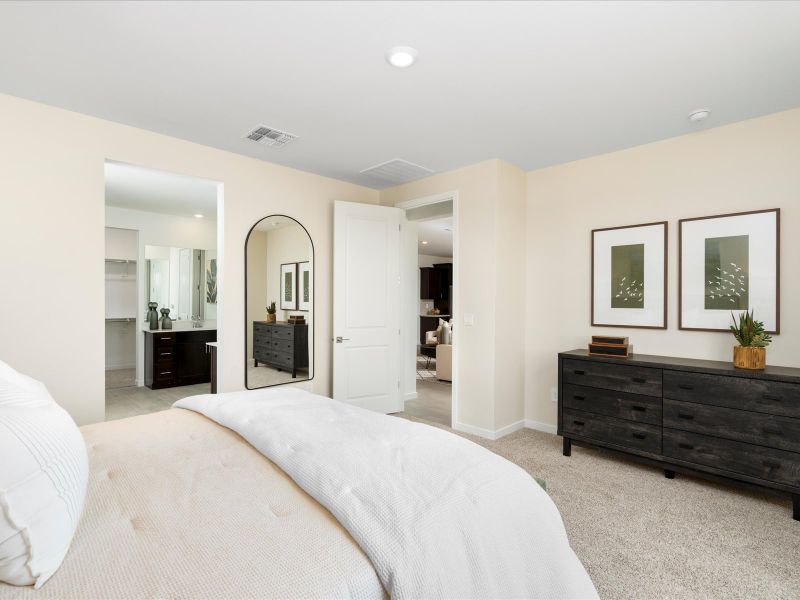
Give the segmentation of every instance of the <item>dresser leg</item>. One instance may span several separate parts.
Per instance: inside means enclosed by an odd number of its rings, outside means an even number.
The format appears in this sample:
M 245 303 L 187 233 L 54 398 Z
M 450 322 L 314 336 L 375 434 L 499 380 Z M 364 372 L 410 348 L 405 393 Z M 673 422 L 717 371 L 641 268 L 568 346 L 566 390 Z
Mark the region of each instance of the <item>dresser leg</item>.
M 793 519 L 799 521 L 800 521 L 800 494 L 795 494 L 792 496 L 793 506 Z
M 256 360 L 254 360 L 254 367 L 258 367 L 258 361 Z
M 664 473 L 665 478 L 670 479 L 674 479 L 675 477 L 675 471 L 666 469 L 665 468 Z
M 563 439 L 563 445 L 562 450 L 563 456 L 567 456 L 567 457 L 571 456 L 571 441 L 569 438 L 565 437 Z

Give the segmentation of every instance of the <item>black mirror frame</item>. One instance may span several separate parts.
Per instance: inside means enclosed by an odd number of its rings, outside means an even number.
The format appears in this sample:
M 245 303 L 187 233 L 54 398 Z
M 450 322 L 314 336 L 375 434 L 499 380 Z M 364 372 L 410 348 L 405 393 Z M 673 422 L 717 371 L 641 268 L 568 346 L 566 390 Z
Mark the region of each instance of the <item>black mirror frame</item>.
M 315 307 L 316 287 L 315 283 L 316 275 L 316 268 L 315 249 L 313 239 L 306 227 L 295 218 L 291 216 L 282 214 L 270 214 L 256 221 L 249 230 L 245 239 L 244 250 L 244 327 L 245 331 L 244 340 L 244 382 L 246 390 L 255 390 L 314 380 L 314 372 L 309 373 L 309 378 L 294 382 L 289 382 L 250 388 L 248 384 L 248 365 L 247 352 L 249 336 L 247 306 L 248 274 L 248 266 L 247 252 L 250 235 L 263 220 L 274 217 L 290 219 L 303 229 L 311 244 L 311 255 L 310 259 L 313 266 L 311 279 L 312 285 L 312 307 Z M 315 347 L 316 323 L 312 327 L 310 343 L 310 363 L 316 371 Z

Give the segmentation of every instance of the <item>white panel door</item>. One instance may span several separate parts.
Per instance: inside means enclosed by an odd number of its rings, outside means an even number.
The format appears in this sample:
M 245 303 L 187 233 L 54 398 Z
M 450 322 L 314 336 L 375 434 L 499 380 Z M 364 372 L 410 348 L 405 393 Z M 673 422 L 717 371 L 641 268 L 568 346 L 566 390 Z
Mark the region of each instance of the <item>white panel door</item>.
M 403 212 L 396 208 L 336 201 L 334 227 L 333 367 L 333 398 L 383 413 L 399 412 L 404 408 L 399 392 L 401 369 L 400 350 L 400 222 Z

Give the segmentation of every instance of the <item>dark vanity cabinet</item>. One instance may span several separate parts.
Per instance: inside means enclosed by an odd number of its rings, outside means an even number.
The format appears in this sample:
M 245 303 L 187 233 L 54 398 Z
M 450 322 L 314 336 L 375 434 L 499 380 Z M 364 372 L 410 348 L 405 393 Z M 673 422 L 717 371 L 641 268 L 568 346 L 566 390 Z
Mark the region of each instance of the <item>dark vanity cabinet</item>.
M 217 330 L 188 330 L 184 331 L 145 331 L 145 385 L 152 389 L 157 389 L 210 382 L 211 377 L 211 365 L 210 356 L 206 348 L 206 343 L 216 341 Z
M 274 368 L 292 373 L 292 378 L 296 377 L 298 369 L 307 369 L 309 365 L 308 330 L 308 324 L 292 324 L 284 322 L 269 323 L 261 321 L 253 321 L 253 355 L 255 367 L 264 364 Z

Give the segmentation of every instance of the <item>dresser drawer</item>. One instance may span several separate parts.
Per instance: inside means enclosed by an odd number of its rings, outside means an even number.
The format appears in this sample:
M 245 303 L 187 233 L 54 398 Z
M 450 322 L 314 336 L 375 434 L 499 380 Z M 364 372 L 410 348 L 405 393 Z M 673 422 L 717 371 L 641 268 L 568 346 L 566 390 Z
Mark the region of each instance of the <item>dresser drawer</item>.
M 769 481 L 781 483 L 800 488 L 800 454 L 729 440 L 712 437 L 690 432 L 673 430 L 664 428 L 663 455 L 684 461 L 730 471 L 732 476 L 741 474 Z
M 294 340 L 295 334 L 295 326 L 274 326 L 271 333 L 273 339 L 286 340 Z
M 728 408 L 664 399 L 664 427 L 694 432 L 796 452 L 800 452 L 800 419 L 771 415 Z
M 277 352 L 277 351 L 273 353 L 272 363 L 282 367 L 289 368 L 293 368 L 294 364 L 293 355 L 282 352 Z
M 637 394 L 661 397 L 662 385 L 662 369 L 612 364 L 600 362 L 565 359 L 563 363 L 562 375 L 564 382 L 572 384 L 627 392 Z
M 662 417 L 661 399 L 655 397 L 581 386 L 569 384 L 564 384 L 562 390 L 562 398 L 563 406 L 567 408 L 585 411 L 643 423 L 660 425 Z
M 284 340 L 273 338 L 271 346 L 273 350 L 286 353 L 293 354 L 294 350 L 294 340 Z
M 271 362 L 274 356 L 274 352 L 270 349 L 269 350 L 259 347 L 254 346 L 253 355 L 254 359 L 260 362 Z
M 715 405 L 800 418 L 800 384 L 788 383 L 746 378 L 664 370 L 664 397 L 684 401 Z
M 583 438 L 656 454 L 661 453 L 661 428 L 656 426 L 632 422 L 564 408 L 562 419 L 564 434 L 568 438 L 570 434 Z
M 153 337 L 154 345 L 157 348 L 165 346 L 173 346 L 176 342 L 176 335 L 174 332 L 168 333 L 160 332 L 152 333 Z

